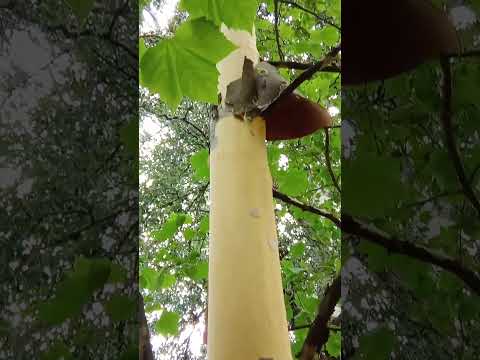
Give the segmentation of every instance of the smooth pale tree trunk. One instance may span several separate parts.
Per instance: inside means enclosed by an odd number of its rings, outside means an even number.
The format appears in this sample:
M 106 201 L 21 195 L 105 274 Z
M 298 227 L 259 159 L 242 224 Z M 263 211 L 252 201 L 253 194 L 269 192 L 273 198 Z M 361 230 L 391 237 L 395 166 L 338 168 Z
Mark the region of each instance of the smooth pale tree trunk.
M 265 137 L 266 132 L 264 119 L 256 118 L 252 121 L 243 121 L 230 115 L 219 119 L 212 127 L 213 135 L 210 157 L 211 205 L 210 218 L 209 298 L 208 311 L 208 360 L 291 360 L 291 354 L 282 287 L 277 237 L 272 194 L 272 181 L 268 166 Z M 258 58 L 254 36 L 244 31 L 231 31 L 222 26 L 223 34 L 240 47 L 217 65 L 220 73 L 219 90 L 224 100 L 227 84 L 241 77 L 244 55 L 257 64 Z

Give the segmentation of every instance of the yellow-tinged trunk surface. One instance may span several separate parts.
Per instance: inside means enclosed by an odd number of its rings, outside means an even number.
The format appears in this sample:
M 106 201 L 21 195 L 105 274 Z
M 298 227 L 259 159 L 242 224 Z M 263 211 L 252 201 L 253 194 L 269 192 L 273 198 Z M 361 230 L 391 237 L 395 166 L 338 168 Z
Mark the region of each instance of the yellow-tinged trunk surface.
M 251 121 L 245 121 L 227 115 L 216 123 L 210 156 L 210 182 L 211 190 L 208 327 L 208 360 L 291 360 L 291 355 L 282 287 L 272 192 L 272 182 L 268 166 L 265 139 L 265 121 L 258 117 Z M 224 98 L 226 85 L 241 76 L 243 56 L 247 56 L 256 62 L 258 58 L 255 47 L 255 38 L 245 32 L 231 32 L 223 28 L 224 33 L 241 47 L 218 65 L 220 72 L 220 90 Z

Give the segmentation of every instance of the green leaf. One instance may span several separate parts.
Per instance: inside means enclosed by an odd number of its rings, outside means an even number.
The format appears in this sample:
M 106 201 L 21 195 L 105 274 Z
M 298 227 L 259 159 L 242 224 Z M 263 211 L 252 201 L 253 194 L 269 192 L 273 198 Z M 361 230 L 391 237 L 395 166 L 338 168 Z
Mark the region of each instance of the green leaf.
M 147 50 L 144 39 L 140 37 L 139 42 L 139 64 L 140 64 L 143 57 Z M 138 70 L 139 72 L 139 80 L 140 84 L 143 84 L 141 68 L 140 65 Z
M 60 342 L 57 342 L 45 352 L 41 355 L 41 360 L 66 360 L 73 359 L 73 357 L 69 349 L 64 343 Z
M 302 256 L 304 252 L 305 248 L 305 245 L 302 243 L 298 243 L 293 245 L 292 245 L 290 249 L 290 255 L 294 258 L 298 258 Z
M 312 42 L 320 44 L 321 43 L 322 43 L 327 46 L 329 46 L 333 45 L 337 43 L 339 38 L 339 31 L 333 27 L 329 26 L 330 27 L 325 27 L 324 29 L 313 31 L 311 34 L 311 38 Z
M 125 125 L 120 129 L 120 138 L 122 142 L 125 146 L 127 151 L 132 155 L 134 159 L 138 159 L 139 155 L 139 122 L 137 117 Z
M 10 333 L 11 332 L 10 325 L 7 321 L 0 319 L 0 336 L 6 338 Z
M 173 237 L 177 232 L 180 227 L 184 224 L 187 219 L 187 215 L 185 214 L 172 213 L 170 216 L 160 229 L 152 232 L 151 235 L 154 239 L 161 242 L 169 239 Z
M 475 295 L 467 295 L 463 294 L 460 304 L 459 312 L 458 312 L 460 319 L 466 321 L 480 318 L 480 297 Z
M 149 268 L 142 268 L 140 272 L 140 279 L 141 287 L 152 291 L 156 290 L 160 287 L 161 283 L 161 279 L 160 277 L 161 273 L 156 271 L 156 270 Z
M 131 344 L 133 345 L 129 345 L 127 349 L 122 354 L 120 357 L 120 360 L 138 360 L 139 357 L 138 344 Z
M 459 64 L 458 69 L 456 66 L 455 77 L 455 90 L 452 95 L 453 97 L 453 102 L 456 108 L 460 108 L 469 106 L 474 105 L 478 105 L 478 96 L 475 96 L 477 90 L 477 85 L 480 80 L 480 71 L 476 62 L 469 63 Z
M 174 37 L 170 39 L 163 40 L 157 45 L 148 49 L 143 56 L 140 64 L 142 73 L 142 85 L 154 92 L 159 93 L 161 97 L 169 106 L 173 110 L 178 106 L 183 96 L 187 96 L 195 100 L 209 102 L 214 104 L 218 103 L 217 89 L 218 71 L 215 64 L 235 49 L 234 45 L 226 39 L 219 29 L 210 22 L 202 18 L 185 22 L 178 28 Z
M 292 359 L 293 359 L 297 358 L 295 354 L 299 354 L 302 349 L 306 337 L 308 332 L 308 329 L 300 329 L 296 331 L 295 332 L 295 340 L 293 344 L 291 344 L 292 354 Z
M 76 261 L 73 269 L 67 273 L 65 277 L 57 286 L 54 297 L 50 300 L 39 305 L 39 319 L 50 325 L 60 324 L 69 317 L 77 316 L 81 311 L 83 306 L 88 302 L 95 291 L 103 287 L 110 275 L 111 269 L 111 262 L 107 259 L 87 259 L 83 257 L 79 257 Z
M 299 169 L 290 169 L 286 171 L 279 171 L 277 180 L 279 187 L 280 191 L 288 195 L 292 196 L 296 196 L 300 195 L 305 192 L 308 186 L 308 180 L 307 173 Z
M 373 360 L 389 360 L 392 351 L 395 345 L 396 341 L 395 337 L 391 330 L 390 330 L 385 327 L 381 327 L 369 333 L 365 334 L 361 337 L 359 341 L 360 345 L 357 351 L 357 355 L 358 359 Z
M 190 276 L 193 280 L 198 281 L 209 278 L 208 277 L 208 261 L 200 261 L 194 268 Z
M 73 12 L 81 22 L 84 22 L 93 8 L 94 2 L 94 0 L 66 0 L 67 3 L 71 8 Z
M 388 265 L 391 270 L 395 271 L 404 282 L 406 286 L 413 290 L 418 297 L 422 297 L 429 296 L 435 292 L 435 288 L 430 274 L 431 272 L 431 265 L 427 264 L 404 255 L 396 254 L 388 256 Z
M 315 315 L 318 307 L 319 302 L 318 298 L 317 298 L 313 296 L 304 296 L 302 299 L 302 305 L 301 303 L 302 310 L 313 316 Z
M 160 319 L 155 322 L 154 327 L 157 332 L 162 335 L 170 335 L 177 336 L 179 331 L 178 329 L 180 317 L 178 313 L 164 310 L 161 315 Z
M 290 304 L 286 304 L 286 309 L 287 321 L 290 321 L 292 319 L 293 315 L 293 310 Z
M 140 12 L 144 10 L 143 9 L 152 1 L 150 0 L 139 0 L 139 8 Z
M 295 275 L 302 273 L 304 270 L 304 269 L 297 267 L 294 266 L 291 260 L 289 260 L 283 259 L 281 262 L 282 271 L 284 272 L 287 277 L 292 277 Z
M 205 234 L 207 234 L 209 230 L 209 217 L 208 215 L 204 217 L 203 217 L 200 222 L 199 228 L 199 232 Z
M 97 290 L 102 288 L 109 278 L 112 268 L 112 264 L 110 260 L 105 258 L 92 258 L 88 259 L 81 256 L 76 260 L 74 267 L 72 275 L 71 273 L 71 278 L 80 281 L 86 281 L 87 289 L 92 293 Z
M 121 294 L 116 294 L 105 304 L 105 308 L 106 312 L 110 317 L 114 321 L 123 321 L 127 320 L 132 319 L 135 314 L 137 304 L 135 300 L 125 295 Z
M 107 281 L 109 283 L 122 283 L 126 281 L 127 277 L 127 271 L 125 268 L 118 264 L 114 263 L 111 264 L 111 269 L 109 277 Z
M 193 239 L 195 236 L 195 232 L 192 228 L 188 228 L 184 230 L 183 235 L 184 233 L 184 238 L 188 241 Z
M 360 158 L 352 160 L 342 161 L 342 177 L 348 179 L 355 179 L 355 181 L 348 181 L 343 184 L 342 195 L 342 207 L 347 212 L 353 215 L 373 218 L 385 216 L 386 212 L 395 208 L 398 200 L 401 199 L 404 192 L 404 187 L 400 180 L 401 178 L 400 173 L 401 167 L 398 159 L 381 157 L 371 153 L 362 153 Z
M 144 39 L 142 38 L 140 38 L 139 41 L 139 62 L 140 62 L 143 56 L 147 50 Z
M 180 4 L 181 9 L 186 10 L 192 18 L 205 17 L 219 26 L 222 22 L 230 28 L 245 30 L 251 32 L 253 27 L 253 23 L 255 18 L 258 5 L 258 0 L 244 0 L 240 1 L 232 0 L 182 0 Z
M 161 286 L 159 286 L 163 289 L 166 289 L 172 287 L 176 282 L 176 277 L 173 275 L 169 273 L 164 273 L 162 276 L 161 282 Z
M 341 332 L 339 331 L 334 331 L 336 332 L 331 332 L 328 340 L 326 346 L 326 348 L 329 354 L 330 355 L 334 357 L 339 357 L 341 350 Z
M 431 155 L 430 162 L 431 172 L 438 183 L 442 188 L 451 188 L 457 185 L 458 182 L 456 172 L 449 155 L 446 151 L 434 150 Z
M 194 170 L 194 179 L 199 180 L 209 180 L 209 154 L 208 149 L 202 149 L 191 156 L 190 160 L 192 167 Z
M 368 268 L 372 271 L 376 272 L 380 272 L 385 270 L 385 266 L 388 262 L 388 254 L 384 247 L 368 241 L 362 240 L 358 246 L 358 250 L 363 253 L 367 255 L 367 260 Z

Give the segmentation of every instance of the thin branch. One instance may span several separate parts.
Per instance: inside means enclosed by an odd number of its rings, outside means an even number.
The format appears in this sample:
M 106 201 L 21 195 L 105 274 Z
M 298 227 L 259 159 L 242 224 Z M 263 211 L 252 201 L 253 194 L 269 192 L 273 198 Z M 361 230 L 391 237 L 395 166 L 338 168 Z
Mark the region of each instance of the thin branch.
M 331 317 L 340 298 L 341 294 L 341 277 L 337 276 L 330 286 L 325 290 L 324 297 L 319 305 L 317 315 L 307 335 L 301 351 L 300 358 L 302 360 L 312 360 L 314 357 L 316 352 L 328 341 L 329 335 L 328 321 Z
M 326 128 L 324 129 L 325 135 L 325 147 L 324 151 L 326 166 L 327 164 L 327 169 L 329 173 L 333 183 L 338 192 L 341 193 L 341 190 L 332 168 L 330 157 L 330 145 L 329 130 L 330 129 Z
M 442 125 L 445 135 L 446 144 L 451 160 L 455 168 L 456 174 L 465 195 L 480 215 L 480 202 L 474 192 L 466 175 L 464 167 L 457 149 L 452 122 L 452 75 L 450 62 L 450 58 L 443 58 L 441 61 L 441 66 L 443 74 L 442 90 L 443 104 L 441 119 Z
M 147 12 L 151 17 L 155 24 L 156 28 L 157 29 L 161 28 L 157 19 L 155 15 L 150 7 L 150 6 L 146 7 L 145 9 Z
M 123 5 L 114 12 L 113 18 L 111 23 L 109 27 L 109 31 L 108 32 L 111 37 L 113 34 L 114 28 L 118 19 L 124 12 L 127 8 L 129 3 L 129 0 L 126 0 Z
M 187 120 L 189 112 L 193 109 L 190 106 L 186 111 L 183 117 L 179 117 L 175 116 L 176 117 L 171 117 L 165 114 L 158 115 L 162 118 L 169 121 L 180 121 L 186 124 L 191 127 L 200 135 L 206 140 L 207 144 L 209 143 L 209 137 L 205 134 L 203 130 L 193 123 L 188 120 Z
M 333 222 L 337 227 L 341 227 L 341 223 L 339 219 L 334 216 L 334 215 L 324 211 L 308 205 L 304 204 L 293 198 L 274 189 L 273 190 L 273 197 L 283 201 L 284 202 L 299 208 L 303 210 L 323 217 Z
M 58 31 L 62 33 L 66 37 L 70 39 L 78 39 L 85 36 L 97 37 L 105 40 L 109 42 L 113 45 L 119 47 L 125 51 L 129 56 L 135 59 L 138 59 L 138 53 L 130 48 L 124 44 L 112 38 L 110 33 L 99 34 L 91 31 L 87 30 L 80 32 L 73 32 L 66 28 L 65 25 L 58 25 L 56 26 L 46 26 L 46 30 L 55 32 Z
M 462 194 L 462 191 L 457 191 L 453 192 L 443 192 L 425 199 L 406 204 L 403 206 L 407 208 L 410 207 L 415 207 L 422 206 L 428 203 L 433 202 L 444 197 Z
M 473 271 L 467 268 L 457 260 L 451 258 L 431 251 L 425 248 L 404 240 L 400 240 L 394 237 L 390 237 L 368 228 L 355 220 L 351 216 L 344 213 L 341 221 L 331 214 L 325 212 L 312 206 L 304 204 L 280 192 L 273 190 L 274 197 L 308 212 L 319 215 L 332 221 L 343 232 L 361 237 L 368 241 L 372 242 L 383 247 L 391 253 L 404 254 L 422 262 L 428 263 L 439 267 L 455 275 L 467 285 L 471 290 L 480 296 L 480 277 Z
M 306 8 L 294 2 L 285 0 L 280 0 L 281 3 L 287 4 L 297 8 L 313 16 L 318 20 L 335 28 L 341 32 L 341 28 L 332 21 L 325 17 L 323 17 L 313 11 Z
M 475 179 L 475 177 L 477 173 L 480 169 L 480 164 L 478 164 L 472 172 L 471 177 L 470 175 L 469 183 L 472 184 L 473 184 L 473 183 Z
M 292 61 L 266 61 L 270 64 L 274 66 L 279 68 L 283 68 L 301 70 L 306 70 L 313 66 L 315 64 L 311 63 L 303 63 Z M 319 71 L 325 72 L 329 72 L 336 73 L 340 72 L 340 68 L 339 66 L 335 64 L 330 64 L 332 65 L 326 66 Z
M 284 61 L 284 55 L 281 48 L 279 31 L 278 27 L 279 15 L 279 11 L 278 0 L 274 0 L 274 28 L 278 53 L 281 60 Z
M 300 325 L 296 326 L 292 326 L 287 329 L 290 331 L 295 331 L 307 328 L 309 328 L 314 324 L 312 323 L 308 324 Z M 341 327 L 337 326 L 327 326 L 329 330 L 334 331 L 341 331 Z
M 295 90 L 304 82 L 312 77 L 316 72 L 321 71 L 325 67 L 329 65 L 334 60 L 341 49 L 341 44 L 335 47 L 326 55 L 324 59 L 315 64 L 295 78 L 293 82 L 288 85 L 281 93 L 263 112 L 263 114 L 268 113 L 275 105 L 280 102 L 289 95 Z
M 313 325 L 311 324 L 303 324 L 305 325 L 292 326 L 287 329 L 290 331 L 295 331 L 307 328 L 309 328 Z
M 347 233 L 356 235 L 383 247 L 390 252 L 400 254 L 406 255 L 417 260 L 437 266 L 455 275 L 467 285 L 476 294 L 480 295 L 480 277 L 473 271 L 465 267 L 458 261 L 449 257 L 433 252 L 423 247 L 416 245 L 412 242 L 401 240 L 394 237 L 389 237 L 366 227 L 353 219 L 350 215 L 342 214 L 341 230 Z
M 162 39 L 164 36 L 158 34 L 152 33 L 144 33 L 139 35 L 139 38 L 150 39 Z

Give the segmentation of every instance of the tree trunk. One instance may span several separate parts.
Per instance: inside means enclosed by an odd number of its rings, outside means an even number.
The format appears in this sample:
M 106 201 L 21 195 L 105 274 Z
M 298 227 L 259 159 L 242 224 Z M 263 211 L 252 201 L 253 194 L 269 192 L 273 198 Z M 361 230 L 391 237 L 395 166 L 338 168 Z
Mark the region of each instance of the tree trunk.
M 272 181 L 268 166 L 265 137 L 266 131 L 264 119 L 241 120 L 229 114 L 213 122 L 210 158 L 211 203 L 210 216 L 210 237 L 208 327 L 208 360 L 291 360 L 291 354 L 282 286 L 272 191 Z M 243 31 L 231 31 L 222 26 L 224 34 L 240 47 L 217 65 L 220 72 L 219 89 L 224 100 L 227 84 L 241 77 L 244 55 L 255 63 L 259 62 L 255 42 L 255 36 Z
M 139 293 L 138 315 L 139 321 L 139 360 L 154 360 L 152 348 L 150 340 L 150 334 L 146 317 L 145 313 L 143 296 Z

